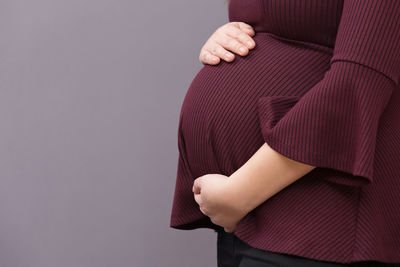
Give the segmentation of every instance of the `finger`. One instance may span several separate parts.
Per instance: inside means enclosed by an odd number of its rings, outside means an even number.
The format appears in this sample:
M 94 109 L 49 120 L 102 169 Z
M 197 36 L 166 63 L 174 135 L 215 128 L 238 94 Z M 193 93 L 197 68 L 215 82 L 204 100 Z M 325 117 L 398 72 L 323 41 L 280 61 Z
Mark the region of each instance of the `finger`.
M 212 54 L 208 51 L 207 50 L 203 50 L 199 58 L 202 63 L 207 64 L 212 64 L 210 65 L 218 64 L 220 62 L 220 58 L 219 57 Z
M 234 59 L 234 55 L 230 52 L 225 49 L 219 44 L 216 43 L 209 51 L 211 53 L 215 56 L 216 56 L 224 60 L 229 62 L 233 60 Z
M 210 216 L 212 217 L 209 216 L 211 222 L 214 224 L 218 225 L 215 220 L 214 217 Z
M 198 178 L 196 180 L 195 178 L 193 185 L 192 190 L 194 194 L 200 194 L 201 192 L 201 180 L 202 179 Z
M 236 35 L 235 36 L 231 36 L 229 32 L 227 32 L 228 35 L 234 38 L 235 38 L 245 46 L 249 49 L 251 49 L 255 47 L 255 42 L 248 34 L 244 32 L 240 32 Z
M 194 198 L 196 202 L 197 202 L 199 206 L 202 206 L 203 205 L 201 197 L 201 194 L 194 194 Z
M 199 207 L 200 211 L 205 215 L 207 215 L 207 214 L 203 208 L 201 207 Z
M 245 56 L 248 52 L 248 47 L 236 38 L 240 33 L 242 33 L 240 30 L 234 27 L 231 27 L 232 30 L 228 31 L 226 31 L 214 37 L 216 43 L 217 43 L 222 46 L 222 47 L 240 55 Z
M 250 48 L 251 48 L 255 43 L 252 37 L 253 36 L 255 35 L 255 32 L 252 26 L 243 22 L 238 22 L 235 24 L 231 25 L 227 25 L 227 29 L 225 31 L 228 35 L 232 36 L 241 40 L 241 42 Z M 242 34 L 242 37 L 237 37 Z
M 255 31 L 253 27 L 250 25 L 246 23 L 242 22 L 238 22 L 237 25 L 239 28 L 241 30 L 252 36 L 256 35 L 255 34 Z
M 226 32 L 227 36 L 237 39 L 241 44 L 242 45 L 249 49 L 254 48 L 255 44 L 255 42 L 252 37 L 251 37 L 245 32 L 236 27 L 229 27 Z
M 224 38 L 222 38 L 217 41 L 217 43 L 223 47 L 225 49 L 231 51 L 235 53 L 243 56 L 247 54 L 248 52 L 248 48 L 245 46 L 235 38 L 231 37 L 232 36 L 227 36 Z

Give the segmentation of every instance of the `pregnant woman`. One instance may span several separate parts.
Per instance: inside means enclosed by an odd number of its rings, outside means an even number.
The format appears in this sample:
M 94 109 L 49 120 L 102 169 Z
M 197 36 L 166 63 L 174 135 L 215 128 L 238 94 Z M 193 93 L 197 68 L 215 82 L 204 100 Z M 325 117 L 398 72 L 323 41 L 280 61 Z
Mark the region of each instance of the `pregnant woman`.
M 177 176 L 170 226 L 176 229 L 210 228 L 217 232 L 218 266 L 400 266 L 400 0 L 229 0 L 229 23 L 215 31 L 199 57 L 205 63 L 192 82 L 183 101 L 179 119 L 178 142 L 179 154 Z M 228 50 L 232 51 L 230 58 L 223 56 Z M 240 53 L 239 46 L 246 48 Z

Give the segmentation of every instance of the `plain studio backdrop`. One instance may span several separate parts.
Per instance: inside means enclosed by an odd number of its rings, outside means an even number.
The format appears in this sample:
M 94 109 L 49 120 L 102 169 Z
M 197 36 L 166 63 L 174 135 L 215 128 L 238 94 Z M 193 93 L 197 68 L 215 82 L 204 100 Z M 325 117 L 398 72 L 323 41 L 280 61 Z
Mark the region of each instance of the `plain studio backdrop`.
M 198 59 L 201 47 L 216 28 L 228 22 L 227 6 L 224 0 L 187 1 L 69 0 L 0 0 L 0 267 L 93 267 L 216 266 L 216 234 L 212 229 L 180 230 L 168 228 L 176 176 L 178 154 L 177 141 L 177 129 L 180 107 L 191 81 L 202 66 Z

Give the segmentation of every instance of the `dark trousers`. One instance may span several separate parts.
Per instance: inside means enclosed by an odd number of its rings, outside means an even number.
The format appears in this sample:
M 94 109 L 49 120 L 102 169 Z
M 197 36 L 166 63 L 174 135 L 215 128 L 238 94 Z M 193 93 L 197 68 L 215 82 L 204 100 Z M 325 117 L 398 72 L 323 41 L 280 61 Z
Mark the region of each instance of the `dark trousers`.
M 217 261 L 218 267 L 341 267 L 345 266 L 358 267 L 364 267 L 368 266 L 379 267 L 383 266 L 388 267 L 400 267 L 400 264 L 392 264 L 373 261 L 357 262 L 355 263 L 345 264 L 314 260 L 294 255 L 284 254 L 262 250 L 255 248 L 244 242 L 232 233 L 228 233 L 223 230 L 217 230 Z

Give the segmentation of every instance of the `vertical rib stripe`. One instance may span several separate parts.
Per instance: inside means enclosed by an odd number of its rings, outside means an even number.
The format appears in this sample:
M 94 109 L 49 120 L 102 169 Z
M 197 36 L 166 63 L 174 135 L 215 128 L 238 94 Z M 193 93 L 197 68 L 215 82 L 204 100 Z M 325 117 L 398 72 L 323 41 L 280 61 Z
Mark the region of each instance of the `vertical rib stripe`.
M 234 234 L 251 246 L 264 250 L 301 256 L 318 260 L 346 263 L 369 261 L 400 263 L 400 16 L 400 0 L 304 0 L 231 0 L 229 4 L 229 20 L 246 22 L 254 27 L 256 47 L 243 57 L 236 54 L 233 62 L 222 61 L 217 65 L 204 65 L 194 78 L 183 101 L 178 126 L 178 144 L 179 154 L 170 226 L 175 229 L 220 228 L 200 211 L 191 191 L 193 182 L 197 177 L 210 173 L 219 173 L 229 176 L 239 168 L 265 143 L 284 156 L 317 167 L 254 209 L 241 220 Z

